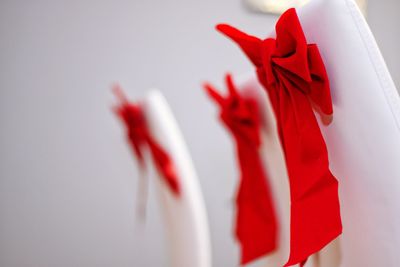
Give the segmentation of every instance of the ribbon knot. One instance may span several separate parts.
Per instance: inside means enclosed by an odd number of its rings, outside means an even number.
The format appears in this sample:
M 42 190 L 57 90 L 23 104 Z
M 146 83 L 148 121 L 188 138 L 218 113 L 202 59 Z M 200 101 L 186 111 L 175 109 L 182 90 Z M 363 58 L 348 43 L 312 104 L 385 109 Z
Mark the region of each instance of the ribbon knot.
M 333 111 L 328 78 L 322 58 L 316 45 L 307 43 L 297 15 L 295 9 L 290 9 L 281 16 L 276 25 L 276 38 L 260 39 L 242 32 L 226 24 L 217 25 L 217 29 L 237 43 L 254 65 L 260 82 L 268 93 L 277 121 L 278 131 L 285 155 L 289 178 L 291 199 L 291 229 L 290 256 L 285 266 L 303 262 L 312 254 L 318 251 L 340 234 L 342 230 L 338 192 L 338 182 L 329 169 L 329 163 L 326 145 L 318 125 L 313 109 L 312 102 L 324 113 L 330 115 Z
M 294 88 L 309 96 L 314 103 L 326 114 L 331 114 L 333 112 L 328 78 L 318 48 L 315 44 L 307 44 L 306 39 L 297 16 L 295 9 L 290 9 L 278 20 L 276 28 L 276 39 L 270 38 L 263 40 L 240 31 L 226 24 L 219 24 L 216 28 L 237 43 L 242 49 L 255 66 L 259 79 L 268 90 L 274 90 L 283 83 L 291 83 Z
M 222 97 L 211 85 L 206 85 L 205 87 L 209 95 L 219 104 L 221 109 L 220 116 L 221 119 L 230 130 L 236 140 L 258 148 L 260 144 L 260 122 L 258 108 L 256 102 L 252 99 L 243 99 L 238 93 L 233 83 L 230 75 L 226 75 L 226 82 L 229 94 L 226 98 Z
M 139 161 L 141 169 L 145 167 L 144 160 L 144 149 L 148 148 L 152 157 L 156 167 L 168 186 L 174 194 L 178 196 L 180 193 L 180 186 L 178 176 L 177 176 L 175 167 L 172 160 L 168 154 L 153 138 L 148 128 L 142 107 L 138 104 L 131 103 L 127 99 L 119 86 L 115 86 L 113 89 L 115 93 L 120 100 L 121 103 L 115 110 L 117 114 L 125 124 L 127 131 L 128 140 L 136 155 Z
M 226 82 L 229 92 L 228 97 L 223 97 L 210 85 L 205 85 L 205 88 L 210 96 L 220 107 L 220 118 L 230 131 L 236 141 L 237 154 L 239 162 L 241 175 L 240 180 L 240 184 L 236 198 L 237 211 L 236 212 L 236 236 L 240 243 L 241 247 L 241 263 L 245 264 L 274 250 L 277 244 L 277 223 L 271 194 L 266 175 L 259 154 L 259 148 L 261 143 L 260 128 L 260 116 L 257 103 L 254 99 L 244 98 L 237 92 L 230 75 L 226 75 Z

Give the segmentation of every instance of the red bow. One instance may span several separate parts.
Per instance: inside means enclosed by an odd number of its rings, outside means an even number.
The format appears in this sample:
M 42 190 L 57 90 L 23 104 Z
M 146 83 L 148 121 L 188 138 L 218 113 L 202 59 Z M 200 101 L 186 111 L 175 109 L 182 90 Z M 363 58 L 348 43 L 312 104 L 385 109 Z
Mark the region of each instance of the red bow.
M 322 135 L 312 108 L 311 100 L 326 114 L 333 114 L 328 78 L 322 58 L 316 45 L 307 43 L 295 10 L 291 8 L 281 16 L 276 26 L 276 39 L 269 38 L 264 40 L 248 35 L 228 25 L 219 24 L 216 28 L 237 43 L 255 65 L 259 80 L 268 92 L 277 120 L 279 135 L 285 154 L 290 183 L 291 201 L 291 242 L 289 259 L 285 266 L 292 265 L 303 261 L 312 254 L 318 251 L 339 235 L 342 231 L 338 193 L 338 182 L 330 171 L 326 145 Z
M 144 168 L 144 161 L 143 150 L 146 145 L 149 149 L 156 167 L 163 177 L 164 177 L 165 181 L 173 193 L 178 196 L 180 193 L 180 186 L 178 176 L 177 176 L 175 167 L 169 155 L 154 139 L 150 134 L 141 106 L 137 104 L 130 103 L 123 94 L 119 86 L 114 86 L 114 91 L 119 98 L 121 102 L 120 106 L 116 108 L 116 112 L 125 124 L 127 129 L 127 134 L 129 142 L 137 157 L 141 168 Z
M 226 81 L 229 92 L 228 97 L 224 98 L 216 92 L 214 88 L 210 85 L 205 85 L 206 90 L 212 99 L 214 99 L 221 109 L 220 117 L 235 138 L 241 173 L 240 185 L 236 201 L 237 206 L 236 235 L 241 245 L 242 254 L 241 263 L 245 264 L 276 249 L 277 237 L 277 226 L 271 194 L 266 175 L 264 172 L 258 150 L 261 144 L 260 131 L 260 117 L 257 103 L 251 99 L 245 99 L 240 96 L 234 86 L 231 77 L 227 74 Z

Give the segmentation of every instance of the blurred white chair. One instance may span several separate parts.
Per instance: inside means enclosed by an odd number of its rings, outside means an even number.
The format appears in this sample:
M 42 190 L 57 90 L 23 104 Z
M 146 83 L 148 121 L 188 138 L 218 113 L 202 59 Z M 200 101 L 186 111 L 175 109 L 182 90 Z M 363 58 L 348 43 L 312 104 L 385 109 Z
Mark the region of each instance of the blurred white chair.
M 169 266 L 174 267 L 211 267 L 211 251 L 209 231 L 205 206 L 195 170 L 181 134 L 166 101 L 159 91 L 149 91 L 143 103 L 144 111 L 150 132 L 160 145 L 166 149 L 171 157 L 176 166 L 181 188 L 181 194 L 179 198 L 175 197 L 167 186 L 161 179 L 155 179 L 160 204 L 162 209 L 166 236 L 168 255 L 170 262 Z
M 343 233 L 341 240 L 342 267 L 374 266 L 397 267 L 400 263 L 400 98 L 372 34 L 360 11 L 353 0 L 313 0 L 298 12 L 308 43 L 317 43 L 325 63 L 330 80 L 334 109 L 333 121 L 328 125 L 320 124 L 329 152 L 331 170 L 338 179 L 343 223 Z M 337 254 L 337 244 L 332 244 L 333 248 L 328 247 L 319 257 L 320 267 L 338 267 L 338 263 L 331 265 L 322 261 Z

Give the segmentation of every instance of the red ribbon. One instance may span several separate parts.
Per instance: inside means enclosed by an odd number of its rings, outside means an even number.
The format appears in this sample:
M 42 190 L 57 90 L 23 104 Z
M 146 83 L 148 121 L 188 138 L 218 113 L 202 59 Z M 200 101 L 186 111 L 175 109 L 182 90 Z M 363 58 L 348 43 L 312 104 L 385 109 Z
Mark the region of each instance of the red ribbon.
M 161 174 L 164 180 L 175 196 L 180 196 L 180 186 L 179 181 L 174 164 L 167 152 L 154 140 L 149 131 L 144 114 L 140 105 L 131 103 L 127 100 L 119 86 L 114 86 L 114 91 L 120 100 L 120 105 L 116 109 L 117 114 L 126 125 L 128 140 L 139 162 L 141 168 L 145 168 L 143 150 L 146 146 L 149 149 L 155 165 L 157 169 Z
M 328 77 L 323 62 L 316 44 L 307 44 L 306 40 L 296 13 L 295 9 L 290 9 L 281 16 L 276 26 L 276 39 L 269 38 L 264 40 L 248 35 L 228 25 L 220 24 L 216 28 L 238 44 L 255 66 L 260 81 L 268 93 L 276 116 L 280 138 L 285 154 L 290 183 L 291 201 L 291 231 L 290 254 L 288 261 L 285 266 L 296 264 L 306 260 L 308 256 L 318 251 L 339 235 L 342 231 L 338 193 L 338 182 L 330 171 L 326 145 L 322 135 L 312 108 L 312 101 L 324 113 L 329 115 L 333 113 Z
M 240 185 L 236 200 L 237 207 L 236 230 L 236 236 L 241 245 L 241 263 L 245 264 L 274 250 L 277 244 L 277 224 L 270 190 L 259 154 L 259 148 L 261 143 L 260 132 L 260 116 L 256 100 L 242 98 L 238 93 L 229 74 L 226 78 L 227 86 L 229 90 L 229 95 L 225 98 L 218 94 L 216 90 L 210 85 L 204 85 L 210 97 L 221 107 L 220 118 L 230 131 L 236 141 L 236 145 L 241 174 Z

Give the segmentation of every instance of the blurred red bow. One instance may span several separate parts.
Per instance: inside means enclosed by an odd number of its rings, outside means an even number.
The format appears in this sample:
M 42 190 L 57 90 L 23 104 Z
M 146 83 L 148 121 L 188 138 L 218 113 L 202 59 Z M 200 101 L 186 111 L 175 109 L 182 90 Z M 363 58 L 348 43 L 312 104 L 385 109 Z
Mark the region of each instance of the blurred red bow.
M 240 185 L 236 200 L 237 207 L 236 216 L 236 235 L 241 245 L 242 254 L 240 263 L 245 264 L 274 250 L 277 244 L 277 224 L 270 190 L 259 154 L 259 148 L 261 143 L 260 130 L 260 120 L 258 106 L 255 100 L 242 98 L 235 88 L 230 75 L 226 75 L 226 81 L 229 91 L 229 95 L 225 98 L 220 95 L 211 85 L 205 85 L 205 88 L 212 99 L 219 105 L 221 110 L 220 117 L 236 140 L 236 145 L 241 174 Z
M 281 16 L 276 26 L 276 39 L 269 38 L 264 40 L 248 35 L 228 25 L 220 24 L 216 28 L 237 43 L 256 67 L 258 78 L 267 91 L 277 119 L 278 129 L 281 141 L 285 154 L 290 183 L 291 201 L 291 236 L 290 255 L 286 266 L 302 262 L 309 256 L 318 251 L 339 235 L 342 231 L 338 193 L 338 182 L 330 171 L 326 145 L 322 135 L 312 108 L 311 101 L 317 105 L 324 113 L 329 115 L 333 113 L 328 77 L 321 57 L 318 48 L 315 44 L 307 44 L 305 37 L 298 18 L 295 9 L 290 9 Z
M 131 103 L 127 100 L 119 86 L 115 86 L 113 89 L 115 93 L 120 100 L 120 105 L 116 109 L 116 113 L 126 125 L 128 140 L 138 159 L 141 169 L 145 166 L 144 162 L 143 149 L 147 146 L 150 152 L 156 167 L 164 179 L 168 186 L 175 195 L 179 196 L 180 192 L 180 186 L 178 176 L 177 176 L 175 167 L 169 155 L 154 139 L 151 135 L 147 126 L 144 114 L 140 105 Z

